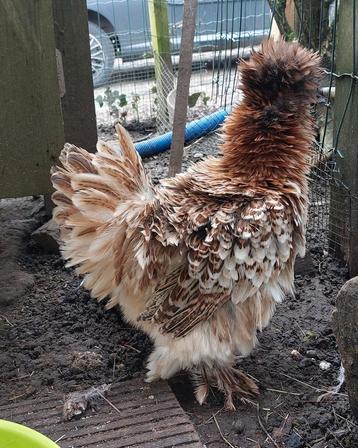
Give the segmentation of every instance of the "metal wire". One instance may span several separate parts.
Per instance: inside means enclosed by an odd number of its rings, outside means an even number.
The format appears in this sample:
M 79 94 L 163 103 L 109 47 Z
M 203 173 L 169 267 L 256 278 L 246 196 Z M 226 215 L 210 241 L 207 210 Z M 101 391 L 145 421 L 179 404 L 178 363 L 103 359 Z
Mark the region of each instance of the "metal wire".
M 346 149 L 339 144 L 358 79 L 355 56 L 356 48 L 356 0 L 353 0 L 352 27 L 352 72 L 339 72 L 336 67 L 338 0 L 330 0 L 329 6 L 326 0 L 320 0 L 319 17 L 311 3 L 295 0 L 296 24 L 289 24 L 296 32 L 295 38 L 308 46 L 312 45 L 322 55 L 326 77 L 322 86 L 325 90 L 325 101 L 319 104 L 316 111 L 318 128 L 313 157 L 314 163 L 310 176 L 310 195 L 311 205 L 307 232 L 309 244 L 328 249 L 332 242 L 344 246 L 349 239 L 352 228 L 348 212 L 358 207 L 358 200 L 350 189 L 343 181 L 339 170 L 340 160 Z M 201 7 L 199 1 L 199 11 L 190 93 L 199 97 L 188 110 L 188 120 L 208 115 L 221 107 L 235 104 L 240 94 L 237 89 L 239 78 L 239 66 L 234 62 L 240 57 L 246 57 L 251 49 L 256 47 L 264 37 L 276 35 L 277 26 L 275 22 L 278 0 L 271 1 L 272 10 L 267 0 L 213 0 Z M 126 30 L 113 30 L 112 35 L 113 40 L 129 42 L 129 48 L 137 57 L 121 56 L 116 58 L 113 72 L 105 83 L 95 89 L 95 98 L 102 97 L 102 108 L 96 100 L 97 120 L 111 124 L 116 120 L 129 121 L 138 120 L 142 122 L 149 120 L 155 121 L 158 131 L 162 132 L 171 128 L 171 113 L 164 112 L 168 104 L 168 97 L 161 97 L 154 74 L 154 64 L 148 15 L 148 0 L 107 0 L 112 6 L 114 16 L 116 8 L 126 8 L 128 26 Z M 170 71 L 161 59 L 161 67 L 164 82 L 175 87 L 182 13 L 178 5 L 182 2 L 168 2 L 169 22 L 169 33 L 171 38 L 174 72 Z M 210 153 L 220 140 L 215 133 L 191 145 L 187 151 L 200 154 Z M 337 82 L 346 78 L 351 80 L 341 116 L 337 116 L 335 95 Z M 103 100 L 108 87 L 110 92 L 117 92 L 115 104 Z M 137 6 L 136 14 L 141 15 L 141 27 L 135 27 L 132 8 L 135 2 Z M 141 56 L 136 53 L 139 43 L 147 50 Z M 348 205 L 341 214 L 342 202 Z M 100 11 L 100 0 L 96 2 Z M 140 97 L 137 103 L 132 99 Z M 329 15 L 333 11 L 332 22 Z M 97 21 L 101 19 L 97 12 Z M 102 28 L 102 34 L 107 32 Z

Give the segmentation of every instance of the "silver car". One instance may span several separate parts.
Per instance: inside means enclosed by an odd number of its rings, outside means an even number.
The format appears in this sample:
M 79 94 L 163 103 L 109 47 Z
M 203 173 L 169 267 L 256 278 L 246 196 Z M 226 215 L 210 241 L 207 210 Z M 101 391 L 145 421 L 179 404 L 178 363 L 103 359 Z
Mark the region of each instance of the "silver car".
M 93 78 L 95 86 L 106 83 L 111 78 L 115 58 L 119 57 L 124 60 L 139 59 L 151 56 L 151 39 L 148 8 L 148 0 L 87 0 L 91 54 Z M 257 44 L 268 34 L 271 20 L 271 13 L 267 0 L 199 0 L 196 22 L 195 49 L 203 51 L 207 49 L 224 48 L 253 45 Z M 180 42 L 184 0 L 167 0 L 171 48 L 174 53 L 180 49 Z

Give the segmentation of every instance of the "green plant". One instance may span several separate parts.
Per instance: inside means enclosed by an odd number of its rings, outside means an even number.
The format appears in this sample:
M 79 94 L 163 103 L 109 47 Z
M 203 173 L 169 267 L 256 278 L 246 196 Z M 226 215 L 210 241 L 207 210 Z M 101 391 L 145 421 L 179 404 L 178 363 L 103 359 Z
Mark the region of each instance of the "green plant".
M 196 92 L 190 95 L 189 94 L 188 101 L 188 106 L 191 108 L 195 106 L 198 100 L 202 93 L 203 92 Z
M 139 121 L 139 113 L 138 104 L 140 100 L 140 96 L 137 94 L 132 94 L 132 100 L 131 105 L 133 110 L 135 111 L 136 115 L 137 121 Z
M 205 94 L 207 93 L 203 92 L 202 91 L 201 96 L 204 106 L 207 106 L 208 104 L 209 99 L 210 101 L 210 97 Z
M 203 103 L 206 107 L 210 98 L 211 97 L 207 96 L 205 92 L 194 92 L 193 94 L 189 95 L 188 100 L 188 104 L 189 108 L 195 107 L 199 99 L 200 97 Z
M 120 94 L 118 90 L 112 91 L 110 87 L 107 87 L 105 91 L 103 96 L 99 94 L 95 99 L 101 108 L 106 104 L 109 108 L 110 114 L 116 118 L 119 118 L 119 114 L 124 121 L 126 119 L 127 111 L 122 109 L 128 105 L 127 98 L 125 94 Z

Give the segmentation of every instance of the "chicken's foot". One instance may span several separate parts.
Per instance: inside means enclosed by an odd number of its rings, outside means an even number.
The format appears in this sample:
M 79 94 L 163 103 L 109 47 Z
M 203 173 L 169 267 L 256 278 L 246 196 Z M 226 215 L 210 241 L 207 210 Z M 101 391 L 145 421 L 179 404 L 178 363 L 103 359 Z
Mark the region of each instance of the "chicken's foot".
M 211 385 L 221 391 L 225 397 L 225 408 L 229 410 L 235 410 L 234 399 L 236 397 L 242 399 L 248 396 L 254 396 L 259 394 L 258 388 L 254 381 L 238 369 L 230 365 L 221 365 L 215 364 L 213 365 L 203 364 L 191 371 L 195 389 L 195 395 L 197 400 L 201 405 L 205 402 Z

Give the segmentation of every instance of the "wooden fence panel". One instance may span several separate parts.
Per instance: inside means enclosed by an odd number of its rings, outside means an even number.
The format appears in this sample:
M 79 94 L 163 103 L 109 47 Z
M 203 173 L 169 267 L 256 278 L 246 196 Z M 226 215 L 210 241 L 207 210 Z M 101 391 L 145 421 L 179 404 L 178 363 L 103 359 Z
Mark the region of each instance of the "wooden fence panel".
M 1 62 L 0 73 L 0 197 L 13 197 L 40 194 L 49 194 L 51 190 L 49 175 L 50 168 L 56 161 L 64 141 L 64 133 L 56 68 L 55 43 L 53 20 L 53 8 L 51 0 L 1 0 L 0 5 L 0 58 Z
M 64 75 L 64 91 L 61 99 L 64 124 L 64 132 L 66 141 L 94 152 L 96 148 L 97 138 L 97 133 L 94 101 L 89 42 L 87 7 L 85 0 L 53 0 L 54 8 L 54 21 L 56 48 L 61 52 Z

